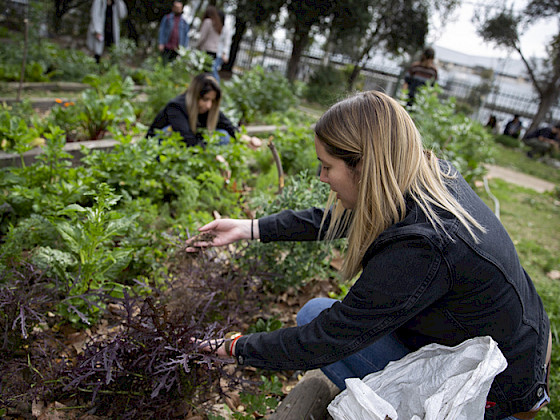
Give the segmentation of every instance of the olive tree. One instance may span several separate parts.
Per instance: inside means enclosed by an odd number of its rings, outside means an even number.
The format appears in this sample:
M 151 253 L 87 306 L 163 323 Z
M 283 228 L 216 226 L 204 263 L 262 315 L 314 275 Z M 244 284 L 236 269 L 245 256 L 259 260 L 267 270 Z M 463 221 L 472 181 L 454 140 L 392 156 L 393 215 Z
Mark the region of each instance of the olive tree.
M 547 57 L 541 61 L 529 58 L 521 48 L 520 39 L 523 30 L 531 25 L 535 25 L 544 18 L 560 18 L 560 2 L 549 0 L 532 0 L 521 13 L 516 13 L 510 8 L 505 8 L 493 13 L 489 12 L 483 17 L 478 16 L 478 33 L 485 40 L 493 43 L 498 46 L 517 52 L 525 66 L 534 88 L 539 96 L 539 103 L 537 112 L 527 132 L 537 128 L 546 116 L 552 105 L 557 101 L 560 91 L 560 32 L 554 35 L 547 46 Z

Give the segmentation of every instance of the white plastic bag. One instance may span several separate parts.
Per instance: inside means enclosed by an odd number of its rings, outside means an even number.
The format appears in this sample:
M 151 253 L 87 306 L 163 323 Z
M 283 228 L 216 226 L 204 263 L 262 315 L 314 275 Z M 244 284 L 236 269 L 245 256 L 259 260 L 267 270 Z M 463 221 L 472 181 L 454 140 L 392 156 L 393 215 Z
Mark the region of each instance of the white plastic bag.
M 381 371 L 367 375 L 363 380 L 352 378 L 346 380 L 347 389 L 339 394 L 328 406 L 328 410 L 334 420 L 383 420 L 387 417 L 392 420 L 470 420 L 483 419 L 487 395 L 495 376 L 506 368 L 507 362 L 494 340 L 488 336 L 470 339 L 454 347 L 448 347 L 437 344 L 430 344 L 396 361 L 390 363 Z

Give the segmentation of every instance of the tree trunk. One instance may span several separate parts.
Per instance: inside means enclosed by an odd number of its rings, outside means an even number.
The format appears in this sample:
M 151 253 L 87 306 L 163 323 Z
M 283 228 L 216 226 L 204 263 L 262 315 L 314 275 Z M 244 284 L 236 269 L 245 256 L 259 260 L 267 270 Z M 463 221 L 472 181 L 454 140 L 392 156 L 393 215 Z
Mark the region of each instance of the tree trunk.
M 63 16 L 71 10 L 71 9 L 76 8 L 90 1 L 91 0 L 55 0 L 55 12 L 53 18 L 53 26 L 54 32 L 58 34 L 62 26 L 62 20 Z
M 540 124 L 545 118 L 551 107 L 557 100 L 560 92 L 559 87 L 555 85 L 558 83 L 558 78 L 555 82 L 549 83 L 543 92 L 539 105 L 537 112 L 525 134 L 525 135 L 530 132 L 538 128 Z
M 310 28 L 304 27 L 296 27 L 296 28 L 292 42 L 292 51 L 291 56 L 288 63 L 286 76 L 289 81 L 292 82 L 296 79 L 299 63 L 302 56 L 304 50 L 307 45 L 309 38 L 309 32 Z
M 347 81 L 347 85 L 348 93 L 352 91 L 355 83 L 361 71 L 365 66 L 370 57 L 370 52 L 373 47 L 374 41 L 377 35 L 377 28 L 373 33 L 372 32 L 367 40 L 366 40 L 364 48 L 358 58 L 354 62 L 354 67 L 352 72 Z
M 352 72 L 348 78 L 347 83 L 347 90 L 348 92 L 352 92 L 354 88 L 355 83 L 361 71 L 362 67 L 359 63 L 354 63 L 354 66 Z
M 232 72 L 233 67 L 235 63 L 240 46 L 240 44 L 247 29 L 247 22 L 243 20 L 236 17 L 235 26 L 235 32 L 232 38 L 232 41 L 230 49 L 229 59 L 228 63 L 224 64 L 222 67 L 222 71 Z

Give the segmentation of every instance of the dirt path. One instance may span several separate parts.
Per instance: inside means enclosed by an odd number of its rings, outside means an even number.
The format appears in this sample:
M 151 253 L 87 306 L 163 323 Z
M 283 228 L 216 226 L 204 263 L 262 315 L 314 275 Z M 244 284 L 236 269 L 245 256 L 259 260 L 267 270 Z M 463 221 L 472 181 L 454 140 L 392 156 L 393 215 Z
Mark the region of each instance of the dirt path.
M 538 192 L 545 192 L 554 190 L 555 184 L 551 182 L 510 169 L 493 165 L 485 165 L 488 169 L 488 178 L 498 178 L 513 184 L 528 188 L 534 189 Z

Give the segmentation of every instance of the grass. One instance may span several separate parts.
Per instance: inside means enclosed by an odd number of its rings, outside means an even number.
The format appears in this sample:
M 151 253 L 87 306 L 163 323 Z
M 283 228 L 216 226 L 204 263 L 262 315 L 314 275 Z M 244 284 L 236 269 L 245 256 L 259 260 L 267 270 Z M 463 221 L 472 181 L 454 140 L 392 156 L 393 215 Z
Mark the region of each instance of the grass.
M 540 194 L 530 189 L 519 187 L 498 179 L 494 179 L 490 181 L 490 190 L 500 203 L 500 210 L 501 220 L 508 231 L 518 251 L 522 264 L 533 280 L 550 318 L 553 337 L 553 347 L 550 386 L 552 402 L 549 406 L 542 410 L 538 417 L 539 420 L 560 418 L 560 402 L 557 398 L 560 393 L 560 354 L 556 349 L 560 341 L 560 279 L 555 279 L 553 273 L 560 270 L 560 201 L 552 194 Z M 484 190 L 476 191 L 488 205 L 493 209 L 493 203 Z M 516 158 L 511 160 L 515 165 L 524 160 L 512 154 L 505 154 Z M 548 179 L 552 181 L 551 177 L 556 170 L 548 167 Z M 538 167 L 538 162 L 532 161 L 531 168 Z M 531 174 L 537 176 L 539 168 Z
M 499 166 L 510 168 L 554 183 L 560 184 L 560 170 L 554 168 L 537 160 L 527 157 L 524 150 L 508 148 L 496 143 L 497 151 L 495 158 L 495 164 Z

